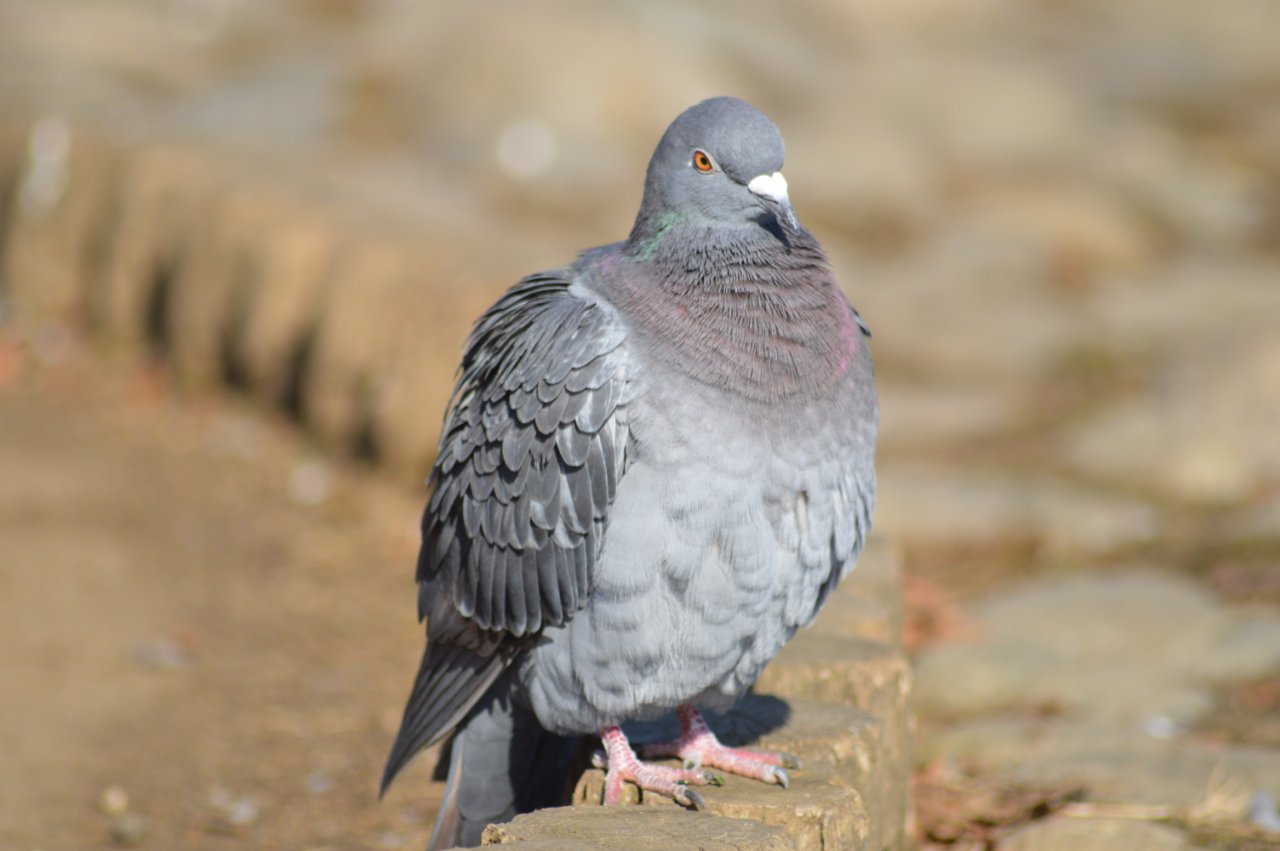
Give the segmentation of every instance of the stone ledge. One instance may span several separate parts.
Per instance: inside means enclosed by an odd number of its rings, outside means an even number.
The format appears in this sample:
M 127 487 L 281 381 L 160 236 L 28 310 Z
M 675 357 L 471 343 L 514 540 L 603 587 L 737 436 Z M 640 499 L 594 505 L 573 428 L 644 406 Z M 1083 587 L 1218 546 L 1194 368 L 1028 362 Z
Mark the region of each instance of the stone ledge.
M 864 793 L 865 805 L 877 825 L 886 825 L 884 843 L 891 846 L 900 843 L 909 808 L 910 762 L 910 730 L 908 708 L 910 672 L 902 653 L 872 641 L 824 633 L 816 627 L 798 634 L 768 666 L 755 687 L 762 692 L 778 694 L 795 703 L 800 700 L 819 701 L 818 705 L 857 706 L 876 720 L 878 733 L 874 751 L 855 761 L 846 775 L 849 782 Z
M 794 842 L 783 829 L 744 819 L 693 813 L 674 807 L 658 810 L 625 806 L 611 809 L 570 807 L 544 810 L 518 817 L 508 824 L 488 826 L 484 832 L 483 845 L 518 845 L 521 851 L 647 851 L 654 848 L 685 851 L 719 848 L 746 851 L 784 851 L 797 848 Z
M 120 357 L 163 361 L 180 388 L 228 383 L 290 413 L 337 451 L 374 457 L 393 473 L 420 480 L 431 459 L 464 338 L 473 320 L 509 282 L 476 230 L 417 219 L 305 172 L 196 143 L 128 138 L 94 124 L 59 124 L 67 146 L 50 166 L 49 193 L 32 202 L 34 161 L 28 142 L 41 121 L 15 110 L 0 133 L 0 306 L 26 334 L 52 323 L 69 323 L 90 329 L 99 347 Z
M 725 786 L 701 789 L 709 814 L 754 820 L 784 828 L 799 849 L 868 849 L 881 847 L 881 820 L 873 820 L 865 802 L 868 795 L 879 797 L 873 788 L 880 780 L 875 770 L 882 762 L 882 724 L 875 718 L 856 709 L 801 701 L 785 701 L 769 695 L 749 694 L 729 714 L 707 714 L 708 723 L 724 744 L 790 752 L 799 758 L 803 767 L 791 772 L 791 786 L 787 789 L 733 776 L 725 776 Z M 594 769 L 585 772 L 574 792 L 575 804 L 593 807 L 603 799 L 604 772 Z M 635 744 L 672 739 L 678 730 L 670 719 L 665 723 L 633 724 L 626 727 Z M 669 798 L 645 794 L 628 784 L 623 800 L 658 809 L 677 807 Z

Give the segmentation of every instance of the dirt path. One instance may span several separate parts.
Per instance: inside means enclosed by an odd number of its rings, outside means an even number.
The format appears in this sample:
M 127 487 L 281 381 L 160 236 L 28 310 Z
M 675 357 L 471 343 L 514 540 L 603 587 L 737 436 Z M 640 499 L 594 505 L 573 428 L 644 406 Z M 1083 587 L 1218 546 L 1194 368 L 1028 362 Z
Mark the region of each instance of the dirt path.
M 0 848 L 30 849 L 117 847 L 130 841 L 153 848 L 316 847 L 421 847 L 438 793 L 424 759 L 380 805 L 375 782 L 420 648 L 410 580 L 420 497 L 359 472 L 322 466 L 300 438 L 229 403 L 203 399 L 177 404 L 147 380 L 106 379 L 100 372 L 65 366 L 23 370 L 0 394 Z M 100 811 L 104 790 L 116 786 L 129 801 L 123 820 Z

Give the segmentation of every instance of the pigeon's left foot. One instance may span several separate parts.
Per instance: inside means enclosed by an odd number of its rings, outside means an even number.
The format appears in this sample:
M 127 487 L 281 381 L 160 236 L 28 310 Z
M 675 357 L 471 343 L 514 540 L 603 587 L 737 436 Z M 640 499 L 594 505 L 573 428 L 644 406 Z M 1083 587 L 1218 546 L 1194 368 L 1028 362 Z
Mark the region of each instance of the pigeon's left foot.
M 607 763 L 604 796 L 604 804 L 621 804 L 624 781 L 630 781 L 642 789 L 670 797 L 682 805 L 700 810 L 706 808 L 699 793 L 688 788 L 689 784 L 704 785 L 709 783 L 719 785 L 723 781 L 713 773 L 699 769 L 677 768 L 640 762 L 620 728 L 615 726 L 604 729 L 600 734 L 606 749 Z
M 677 741 L 643 746 L 645 757 L 677 756 L 684 760 L 686 766 L 696 769 L 714 767 L 726 772 L 788 787 L 790 778 L 784 768 L 799 768 L 799 759 L 789 754 L 778 752 L 761 752 L 730 748 L 722 745 L 708 727 L 700 712 L 692 706 L 684 705 L 676 709 L 681 726 L 681 734 Z

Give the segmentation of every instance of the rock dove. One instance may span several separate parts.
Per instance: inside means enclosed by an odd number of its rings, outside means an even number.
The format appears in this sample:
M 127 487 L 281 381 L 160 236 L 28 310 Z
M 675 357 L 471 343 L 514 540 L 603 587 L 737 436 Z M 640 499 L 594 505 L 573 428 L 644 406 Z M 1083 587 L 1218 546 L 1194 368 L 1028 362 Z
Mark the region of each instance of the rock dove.
M 798 628 L 812 621 L 829 592 L 852 567 L 869 529 L 875 490 L 873 460 L 878 414 L 865 326 L 838 287 L 820 245 L 795 217 L 782 173 L 783 141 L 778 128 L 756 108 L 733 97 L 703 100 L 678 116 L 662 136 L 648 167 L 641 207 L 628 240 L 586 251 L 571 265 L 522 279 L 479 319 L 468 341 L 431 477 L 417 570 L 419 616 L 426 619 L 427 647 L 381 782 L 383 791 L 413 755 L 452 732 L 446 793 L 430 847 L 476 844 L 484 825 L 557 800 L 569 748 L 582 734 L 600 734 L 607 760 L 605 803 L 618 802 L 625 781 L 693 806 L 703 800 L 690 786 L 715 781 L 711 767 L 787 786 L 786 755 L 725 748 L 709 730 L 699 710 L 727 711 Z M 645 755 L 678 754 L 685 769 L 642 763 L 621 729 L 623 722 L 656 718 L 676 710 L 682 732 L 675 743 L 645 748 Z

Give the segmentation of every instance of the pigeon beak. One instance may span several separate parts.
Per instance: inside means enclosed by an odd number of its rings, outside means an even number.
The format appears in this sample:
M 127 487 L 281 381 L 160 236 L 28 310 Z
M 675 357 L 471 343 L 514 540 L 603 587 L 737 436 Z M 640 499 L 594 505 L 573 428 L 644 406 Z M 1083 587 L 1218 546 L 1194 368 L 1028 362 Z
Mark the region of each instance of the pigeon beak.
M 748 190 L 755 195 L 763 207 L 793 228 L 799 225 L 789 200 L 787 182 L 781 171 L 772 174 L 762 174 L 751 179 L 747 185 Z

